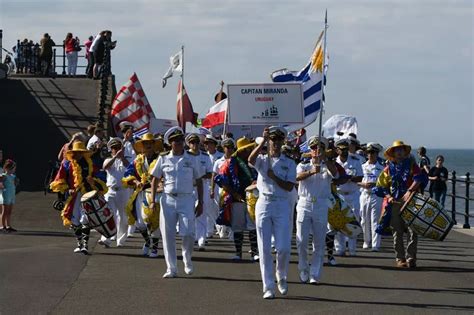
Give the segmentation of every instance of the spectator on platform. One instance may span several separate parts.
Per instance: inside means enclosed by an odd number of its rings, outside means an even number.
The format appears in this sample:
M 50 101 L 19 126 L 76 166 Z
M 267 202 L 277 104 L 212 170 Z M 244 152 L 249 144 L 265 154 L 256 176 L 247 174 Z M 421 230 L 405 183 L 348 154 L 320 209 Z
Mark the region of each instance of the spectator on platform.
M 430 196 L 439 202 L 440 202 L 443 207 L 444 208 L 447 191 L 447 187 L 446 182 L 448 178 L 448 171 L 443 165 L 444 161 L 444 157 L 442 155 L 438 155 L 436 158 L 435 166 L 430 169 L 429 174 L 430 186 L 429 190 L 430 192 Z
M 93 136 L 94 136 L 95 131 L 96 127 L 96 125 L 89 125 L 86 130 L 87 136 L 87 140 L 88 140 Z
M 85 51 L 85 57 L 87 61 L 87 65 L 85 73 L 87 76 L 88 77 L 92 77 L 92 66 L 93 68 L 92 58 L 93 54 L 90 53 L 90 49 L 92 45 L 94 38 L 93 36 L 89 36 L 88 40 L 85 43 L 84 41 Z
M 99 33 L 99 37 L 95 39 L 92 45 L 94 59 L 93 78 L 96 79 L 99 77 L 99 74 L 103 65 L 104 61 L 105 44 L 104 44 L 106 36 L 106 31 L 103 31 Z
M 67 33 L 67 35 L 64 41 L 66 55 L 68 62 L 68 70 L 67 72 L 68 76 L 75 76 L 76 74 L 77 65 L 78 59 L 78 51 L 80 50 L 79 43 L 79 39 L 76 37 L 74 38 L 72 33 Z
M 51 38 L 48 33 L 45 33 L 43 37 L 40 42 L 41 46 L 40 59 L 42 66 L 40 69 L 42 69 L 42 74 L 45 76 L 49 76 L 51 71 L 52 60 L 53 54 L 53 46 L 55 46 L 55 43 Z

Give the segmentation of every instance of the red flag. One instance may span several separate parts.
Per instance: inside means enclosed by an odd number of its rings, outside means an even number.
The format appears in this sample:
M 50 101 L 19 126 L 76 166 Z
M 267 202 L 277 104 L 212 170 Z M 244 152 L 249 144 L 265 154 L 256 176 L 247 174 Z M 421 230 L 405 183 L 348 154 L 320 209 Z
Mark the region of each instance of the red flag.
M 195 113 L 194 113 L 192 105 L 184 87 L 182 84 L 182 80 L 180 80 L 178 84 L 177 103 L 177 120 L 180 127 L 185 131 L 186 122 L 190 122 L 194 125 L 196 125 L 197 121 Z
M 149 128 L 150 119 L 155 117 L 152 109 L 147 99 L 136 74 L 134 73 L 129 80 L 120 90 L 117 94 L 113 102 L 111 113 L 112 122 L 114 128 L 117 133 L 120 133 L 120 129 L 119 124 L 123 121 L 127 121 L 133 124 L 135 131 L 144 128 Z
M 224 99 L 213 106 L 211 107 L 202 122 L 202 126 L 209 129 L 213 127 L 224 123 L 225 121 L 225 117 L 227 109 L 227 99 Z

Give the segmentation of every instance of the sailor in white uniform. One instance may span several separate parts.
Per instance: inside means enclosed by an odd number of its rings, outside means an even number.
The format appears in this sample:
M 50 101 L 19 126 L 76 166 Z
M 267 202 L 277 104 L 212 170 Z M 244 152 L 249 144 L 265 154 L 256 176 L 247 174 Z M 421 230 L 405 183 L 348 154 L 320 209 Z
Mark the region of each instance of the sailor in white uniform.
M 195 219 L 196 239 L 199 251 L 204 251 L 207 233 L 207 219 L 211 207 L 210 188 L 210 179 L 212 175 L 212 163 L 208 153 L 200 151 L 200 139 L 198 135 L 194 133 L 191 133 L 186 136 L 185 140 L 189 148 L 188 152 L 195 157 L 200 168 L 200 172 L 205 175 L 202 176 L 203 190 L 203 214 Z M 197 192 L 195 188 L 194 194 L 197 196 Z
M 271 243 L 272 233 L 275 239 L 276 259 L 276 278 L 281 295 L 286 295 L 288 291 L 287 278 L 291 247 L 290 236 L 290 212 L 289 199 L 296 182 L 296 167 L 295 162 L 280 152 L 287 134 L 286 130 L 280 127 L 265 128 L 263 135 L 264 140 L 251 152 L 248 160 L 250 165 L 254 167 L 258 173 L 257 184 L 259 196 L 256 206 L 256 218 L 257 236 L 260 260 L 260 267 L 263 285 L 264 299 L 273 299 L 275 295 L 275 275 L 273 271 L 273 261 Z M 268 141 L 268 154 L 259 154 Z
M 158 181 L 163 178 L 164 191 L 160 200 L 160 228 L 162 233 L 164 254 L 167 266 L 167 270 L 162 278 L 173 278 L 177 276 L 177 264 L 176 243 L 175 236 L 177 223 L 179 223 L 179 232 L 182 237 L 182 253 L 185 273 L 190 276 L 194 271 L 191 259 L 195 236 L 195 216 L 199 217 L 203 211 L 202 173 L 196 159 L 184 150 L 184 135 L 183 130 L 179 127 L 172 127 L 165 133 L 164 138 L 165 142 L 171 145 L 171 151 L 160 156 L 155 166 L 151 171 L 152 178 L 152 199 L 153 201 L 158 187 Z M 197 205 L 195 208 L 195 200 L 193 194 L 193 182 L 195 182 L 197 190 Z M 156 209 L 153 202 L 149 208 Z
M 334 143 L 338 150 L 339 155 L 336 160 L 344 169 L 349 178 L 348 182 L 337 187 L 337 192 L 341 195 L 352 210 L 359 221 L 360 221 L 360 191 L 357 183 L 362 180 L 363 174 L 361 163 L 357 156 L 349 154 L 348 148 L 349 146 L 349 141 L 347 138 L 343 138 Z M 345 256 L 346 246 L 346 241 L 348 244 L 350 256 L 356 256 L 356 238 L 349 238 L 338 231 L 335 240 L 336 255 Z
M 329 198 L 331 194 L 331 181 L 339 175 L 334 161 L 328 160 L 325 154 L 325 150 L 328 146 L 328 141 L 326 138 L 313 136 L 308 141 L 308 145 L 311 149 L 312 159 L 308 162 L 302 162 L 298 164 L 296 178 L 299 183 L 298 192 L 299 198 L 297 206 L 296 234 L 296 238 L 298 253 L 298 268 L 301 282 L 315 284 L 319 283 L 321 277 L 325 250 L 325 243 L 328 221 L 328 208 Z M 308 244 L 310 232 L 313 236 L 312 245 L 313 249 L 311 263 L 311 268 L 308 264 Z
M 213 236 L 219 209 L 218 210 L 219 198 L 219 187 L 213 183 L 213 178 L 211 178 L 210 183 L 209 191 L 211 203 L 209 208 L 207 218 L 207 237 L 209 238 Z M 214 170 L 214 163 L 223 156 L 223 152 L 217 151 L 218 140 L 211 135 L 206 135 L 204 141 L 204 145 L 206 150 L 209 155 Z M 215 174 L 213 171 L 213 177 Z
M 358 185 L 363 189 L 360 196 L 361 218 L 361 224 L 363 232 L 364 240 L 363 248 L 366 249 L 370 248 L 374 251 L 379 251 L 381 240 L 381 235 L 375 232 L 381 213 L 383 199 L 377 196 L 372 192 L 372 188 L 375 187 L 377 179 L 385 167 L 378 161 L 378 153 L 383 150 L 383 147 L 379 144 L 371 142 L 367 144 L 366 152 L 369 160 L 362 165 L 363 173 L 364 174 L 363 179 Z

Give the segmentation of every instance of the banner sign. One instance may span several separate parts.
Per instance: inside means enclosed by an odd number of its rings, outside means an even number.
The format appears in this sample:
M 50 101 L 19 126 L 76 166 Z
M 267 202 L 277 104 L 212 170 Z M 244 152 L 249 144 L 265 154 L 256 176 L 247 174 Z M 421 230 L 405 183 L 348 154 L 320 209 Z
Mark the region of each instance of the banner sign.
M 301 83 L 266 83 L 264 84 L 228 84 L 227 88 L 228 92 L 228 124 L 233 125 L 267 125 L 304 123 L 303 94 Z
M 178 122 L 175 120 L 161 119 L 155 118 L 151 118 L 150 121 L 150 125 L 149 129 L 153 134 L 157 134 L 159 133 L 163 134 L 170 128 L 174 126 L 178 126 Z
M 228 125 L 226 131 L 232 133 L 235 140 L 241 137 L 254 138 L 258 137 L 263 135 L 263 131 L 266 126 L 264 125 Z M 220 135 L 223 133 L 224 125 L 222 124 L 216 126 L 211 129 L 212 134 L 216 135 Z

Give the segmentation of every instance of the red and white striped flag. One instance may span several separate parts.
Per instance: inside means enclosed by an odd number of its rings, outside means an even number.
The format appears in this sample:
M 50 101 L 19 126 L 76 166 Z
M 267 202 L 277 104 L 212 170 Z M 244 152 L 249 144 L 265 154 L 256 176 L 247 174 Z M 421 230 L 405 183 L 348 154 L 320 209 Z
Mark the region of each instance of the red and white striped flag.
M 225 100 L 220 101 L 210 108 L 206 116 L 202 121 L 202 126 L 208 129 L 221 124 L 224 124 L 227 108 L 227 99 L 223 99 Z
M 184 87 L 182 84 L 182 80 L 180 80 L 178 84 L 177 103 L 177 120 L 180 127 L 185 131 L 186 122 L 190 122 L 195 126 L 197 122 L 197 114 L 194 113 L 192 105 Z
M 146 97 L 138 78 L 136 74 L 134 73 L 129 80 L 120 90 L 117 94 L 113 102 L 111 116 L 114 129 L 118 135 L 120 132 L 119 124 L 124 121 L 127 121 L 133 124 L 135 130 L 139 130 L 143 128 L 149 128 L 150 119 L 155 117 L 152 109 Z

